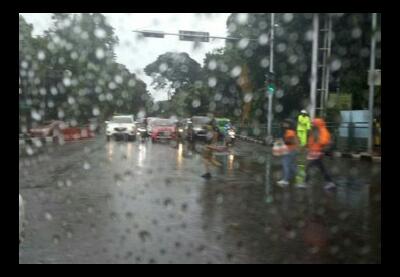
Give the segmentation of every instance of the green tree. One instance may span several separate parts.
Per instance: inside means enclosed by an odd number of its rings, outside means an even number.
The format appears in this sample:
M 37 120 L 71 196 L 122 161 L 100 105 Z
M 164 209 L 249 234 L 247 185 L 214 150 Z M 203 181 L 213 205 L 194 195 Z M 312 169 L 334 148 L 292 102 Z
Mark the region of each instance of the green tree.
M 146 84 L 129 71 L 125 66 L 116 63 L 114 49 L 118 41 L 111 26 L 107 22 L 102 14 L 63 14 L 53 14 L 53 24 L 43 37 L 32 37 L 32 27 L 20 15 L 20 99 L 29 106 L 29 119 L 33 114 L 36 121 L 41 121 L 47 119 L 57 119 L 74 120 L 80 123 L 86 123 L 88 119 L 92 117 L 107 118 L 116 112 L 131 113 L 136 114 L 141 110 L 145 112 L 152 104 L 152 98 L 146 88 Z
M 196 114 L 205 112 L 207 109 L 209 100 L 207 86 L 205 82 L 204 75 L 201 66 L 186 53 L 180 53 L 168 52 L 162 55 L 161 55 L 152 63 L 146 66 L 144 70 L 147 75 L 153 77 L 153 84 L 156 89 L 167 89 L 173 92 L 169 105 L 164 105 L 164 112 L 166 113 L 170 112 L 180 116 Z
M 175 89 L 182 87 L 189 84 L 193 84 L 197 81 L 201 81 L 204 79 L 202 77 L 201 66 L 186 53 L 168 52 L 161 55 L 152 63 L 146 66 L 144 70 L 147 75 L 153 77 L 153 83 L 156 88 L 165 88 L 168 86 Z

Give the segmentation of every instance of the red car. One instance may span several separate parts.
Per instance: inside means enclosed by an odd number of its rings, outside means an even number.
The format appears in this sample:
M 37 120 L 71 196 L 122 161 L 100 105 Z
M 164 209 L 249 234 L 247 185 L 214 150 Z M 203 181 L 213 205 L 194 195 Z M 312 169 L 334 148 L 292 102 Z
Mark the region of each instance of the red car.
M 152 142 L 155 142 L 161 140 L 167 140 L 176 139 L 176 125 L 174 121 L 170 119 L 154 119 L 151 123 L 152 132 L 151 135 Z
M 52 137 L 54 138 L 60 136 L 62 132 L 62 130 L 66 128 L 66 123 L 62 122 L 64 121 L 52 120 L 54 121 L 49 121 L 44 123 L 43 125 L 33 128 L 29 130 L 29 133 L 31 137 L 43 138 L 48 137 Z

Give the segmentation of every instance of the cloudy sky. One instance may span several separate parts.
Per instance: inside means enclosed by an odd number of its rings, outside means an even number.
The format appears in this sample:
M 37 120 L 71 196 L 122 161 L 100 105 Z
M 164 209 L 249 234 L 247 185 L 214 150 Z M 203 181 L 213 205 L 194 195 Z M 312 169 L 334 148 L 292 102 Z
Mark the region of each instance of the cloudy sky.
M 167 36 L 163 39 L 159 38 L 148 38 L 141 40 L 137 40 L 137 34 L 132 30 L 155 30 L 173 33 L 177 33 L 181 30 L 202 31 L 208 32 L 213 36 L 227 36 L 226 21 L 229 15 L 228 13 L 207 14 L 177 13 L 106 13 L 104 14 L 111 25 L 115 28 L 115 32 L 119 39 L 119 44 L 116 48 L 117 62 L 126 65 L 129 70 L 135 73 L 148 84 L 148 88 L 156 100 L 163 100 L 167 98 L 166 91 L 154 91 L 150 85 L 152 80 L 144 74 L 143 69 L 146 65 L 156 60 L 158 56 L 168 51 L 187 52 L 193 59 L 202 64 L 206 53 L 213 50 L 224 46 L 224 41 L 218 39 L 212 40 L 208 43 L 201 43 L 200 47 L 194 48 L 194 42 L 180 41 L 177 36 Z M 33 36 L 42 35 L 44 31 L 52 25 L 51 14 L 41 13 L 21 13 L 28 23 L 34 24 Z

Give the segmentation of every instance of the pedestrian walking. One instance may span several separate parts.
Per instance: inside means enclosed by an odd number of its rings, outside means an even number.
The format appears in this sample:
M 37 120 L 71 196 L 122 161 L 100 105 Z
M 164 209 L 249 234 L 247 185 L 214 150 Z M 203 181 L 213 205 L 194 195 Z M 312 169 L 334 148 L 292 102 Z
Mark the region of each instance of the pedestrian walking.
M 204 148 L 203 149 L 203 159 L 205 167 L 206 173 L 201 176 L 206 179 L 210 179 L 212 177 L 210 171 L 211 164 L 212 165 L 217 166 L 221 166 L 221 163 L 220 163 L 214 159 L 213 154 L 216 149 L 218 146 L 219 132 L 214 120 L 207 127 L 207 133 L 206 144 Z
M 193 124 L 189 122 L 187 132 L 187 137 L 189 152 L 190 154 L 194 152 L 195 150 L 195 137 L 193 128 Z
M 299 137 L 301 146 L 304 147 L 307 145 L 307 140 L 309 130 L 310 132 L 311 126 L 311 122 L 310 118 L 307 113 L 306 110 L 302 110 L 297 120 L 297 136 Z
M 286 119 L 282 124 L 283 130 L 283 140 L 287 148 L 287 152 L 282 157 L 283 175 L 283 179 L 277 182 L 278 186 L 284 187 L 288 186 L 291 179 L 293 179 L 296 175 L 297 168 L 296 161 L 297 154 L 298 150 L 299 142 L 295 129 L 294 124 L 290 119 Z
M 324 167 L 323 158 L 325 149 L 330 146 L 331 136 L 327 128 L 324 120 L 320 118 L 317 118 L 312 121 L 312 128 L 308 140 L 308 147 L 307 160 L 305 182 L 297 185 L 297 187 L 302 188 L 306 188 L 309 184 L 310 177 L 310 173 L 311 169 L 315 167 L 319 169 L 323 175 L 324 179 L 326 183 L 324 187 L 326 189 L 331 189 L 337 187 L 332 181 L 332 179 L 325 166 Z

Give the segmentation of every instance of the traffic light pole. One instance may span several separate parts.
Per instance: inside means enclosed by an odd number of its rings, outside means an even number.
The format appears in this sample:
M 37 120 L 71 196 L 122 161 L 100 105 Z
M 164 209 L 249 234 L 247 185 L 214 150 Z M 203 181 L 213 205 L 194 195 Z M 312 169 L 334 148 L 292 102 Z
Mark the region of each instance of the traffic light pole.
M 373 119 L 374 93 L 375 79 L 374 81 L 375 74 L 374 76 L 375 70 L 375 61 L 376 39 L 376 34 L 375 36 L 377 21 L 377 14 L 373 12 L 372 17 L 372 24 L 371 47 L 370 61 L 369 82 L 369 109 L 370 113 L 369 124 L 368 147 L 368 151 L 372 156 L 373 144 Z
M 316 103 L 317 80 L 318 53 L 317 51 L 318 49 L 318 44 L 319 22 L 319 17 L 318 13 L 314 13 L 313 16 L 313 32 L 312 53 L 312 61 L 311 76 L 310 97 L 310 115 L 311 119 L 315 119 Z
M 168 33 L 159 31 L 139 30 L 135 30 L 132 32 L 140 33 L 145 37 L 164 38 L 165 35 L 178 36 L 180 37 L 180 40 L 192 41 L 209 42 L 210 38 L 214 39 L 235 40 L 240 40 L 245 38 L 232 37 L 210 36 L 209 33 L 205 32 L 180 31 L 180 33 Z M 274 38 L 275 18 L 275 14 L 271 12 L 271 19 L 270 42 L 270 53 L 269 74 L 272 76 L 274 72 Z M 274 88 L 268 90 L 268 102 L 267 135 L 267 139 L 271 141 L 272 139 L 272 120 L 273 114 L 272 107 Z M 252 41 L 258 41 L 258 39 L 246 38 L 247 40 Z
M 274 52 L 273 47 L 274 49 L 274 25 L 275 27 L 274 20 L 274 13 L 271 13 L 271 21 L 270 40 L 270 56 L 269 71 L 273 74 L 274 70 L 273 65 L 273 61 L 274 55 L 273 57 Z M 273 94 L 272 92 L 268 92 L 268 109 L 267 128 L 267 137 L 269 141 L 272 139 L 272 134 L 271 130 L 272 124 L 272 108 Z

